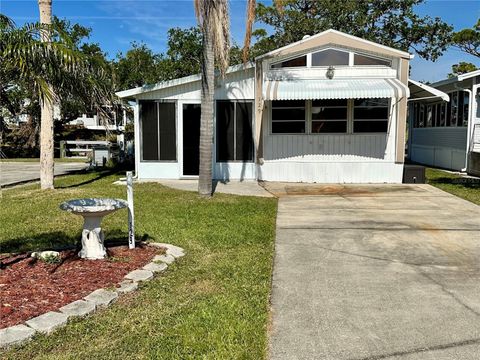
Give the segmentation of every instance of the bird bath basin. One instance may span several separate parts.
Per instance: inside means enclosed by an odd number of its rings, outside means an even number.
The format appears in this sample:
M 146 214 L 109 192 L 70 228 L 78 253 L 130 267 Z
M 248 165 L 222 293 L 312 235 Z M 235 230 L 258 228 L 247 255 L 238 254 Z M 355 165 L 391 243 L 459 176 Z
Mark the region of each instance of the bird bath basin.
M 104 244 L 104 235 L 101 228 L 101 224 L 103 217 L 117 210 L 127 207 L 127 202 L 121 199 L 99 198 L 85 198 L 66 201 L 60 205 L 60 209 L 82 216 L 84 220 L 82 235 L 82 248 L 78 255 L 82 258 L 89 259 L 103 259 L 106 255 L 106 250 Z

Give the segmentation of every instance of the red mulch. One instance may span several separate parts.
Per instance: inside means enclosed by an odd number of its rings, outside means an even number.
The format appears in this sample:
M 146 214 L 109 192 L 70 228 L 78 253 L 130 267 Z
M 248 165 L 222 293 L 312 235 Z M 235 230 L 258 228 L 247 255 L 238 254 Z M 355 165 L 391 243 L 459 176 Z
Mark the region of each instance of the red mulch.
M 58 264 L 50 264 L 28 257 L 7 267 L 0 271 L 0 329 L 21 323 L 31 318 L 49 311 L 54 311 L 67 304 L 80 299 L 97 289 L 114 286 L 121 281 L 125 275 L 131 271 L 142 267 L 151 261 L 154 255 L 165 252 L 163 250 L 149 246 L 141 246 L 130 251 L 126 245 L 108 248 L 109 259 L 101 260 L 83 260 L 72 250 L 61 252 L 62 262 Z M 3 258 L 2 263 L 9 263 L 12 258 Z

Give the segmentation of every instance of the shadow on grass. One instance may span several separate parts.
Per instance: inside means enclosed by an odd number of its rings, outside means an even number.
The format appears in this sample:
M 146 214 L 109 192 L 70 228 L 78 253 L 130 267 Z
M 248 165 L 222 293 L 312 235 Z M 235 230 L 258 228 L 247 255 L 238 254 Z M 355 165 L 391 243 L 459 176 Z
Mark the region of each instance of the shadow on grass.
M 433 184 L 438 184 L 455 185 L 470 189 L 480 189 L 480 179 L 474 178 L 462 178 L 442 177 L 438 177 L 436 178 L 432 178 L 428 180 L 428 183 Z
M 102 171 L 96 171 L 95 174 L 98 175 L 90 179 L 81 181 L 71 184 L 66 185 L 56 186 L 57 189 L 63 189 L 74 188 L 89 184 L 90 184 L 103 178 L 112 175 L 117 174 L 117 172 L 116 171 L 106 170 L 100 170 Z M 88 172 L 84 172 L 83 174 L 88 174 Z
M 80 231 L 74 235 L 70 235 L 60 231 L 44 233 L 28 236 L 2 241 L 0 245 L 0 252 L 5 253 L 19 253 L 31 251 L 54 250 L 61 250 L 76 247 L 81 235 Z
M 40 251 L 51 250 L 60 251 L 70 249 L 75 249 L 80 250 L 81 244 L 81 228 L 79 231 L 72 235 L 61 231 L 37 234 L 29 237 L 24 237 L 6 240 L 0 244 L 0 253 L 21 253 L 33 251 Z M 115 246 L 128 245 L 128 232 L 120 229 L 112 229 L 105 232 L 105 246 Z M 137 242 L 142 241 L 153 240 L 155 239 L 147 234 L 134 234 Z

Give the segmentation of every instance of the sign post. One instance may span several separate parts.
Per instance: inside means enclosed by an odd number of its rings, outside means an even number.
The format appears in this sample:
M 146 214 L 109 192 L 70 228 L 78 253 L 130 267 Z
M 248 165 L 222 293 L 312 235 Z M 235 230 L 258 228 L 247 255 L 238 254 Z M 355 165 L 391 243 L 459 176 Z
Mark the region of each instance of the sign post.
M 133 176 L 131 171 L 126 173 L 127 177 L 127 191 L 128 213 L 128 218 L 129 230 L 128 237 L 129 249 L 135 249 L 135 244 L 134 221 L 134 216 L 133 183 Z

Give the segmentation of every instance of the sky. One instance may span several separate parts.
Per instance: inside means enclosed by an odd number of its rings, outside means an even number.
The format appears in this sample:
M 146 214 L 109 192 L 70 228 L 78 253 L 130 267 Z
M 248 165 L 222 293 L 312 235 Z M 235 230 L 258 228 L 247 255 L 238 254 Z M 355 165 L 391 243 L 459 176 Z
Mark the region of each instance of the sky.
M 128 50 L 132 41 L 145 42 L 154 52 L 162 52 L 166 50 L 167 30 L 173 27 L 189 27 L 197 25 L 192 0 L 53 0 L 53 14 L 61 18 L 66 18 L 71 21 L 93 29 L 90 41 L 99 43 L 103 50 L 112 58 L 118 53 Z M 417 7 L 416 12 L 420 15 L 438 16 L 458 30 L 472 27 L 480 16 L 480 0 L 427 0 L 427 2 Z M 443 79 L 450 71 L 452 65 L 461 61 L 471 62 L 480 67 L 480 59 L 468 55 L 453 47 L 434 63 L 420 59 L 418 55 L 411 61 L 411 78 L 422 81 L 435 81 Z M 0 0 L 0 12 L 12 18 L 17 25 L 38 20 L 38 9 L 37 0 Z M 246 13 L 246 0 L 230 0 L 231 30 L 234 42 L 241 45 L 243 41 Z M 265 0 L 266 4 L 271 1 Z

